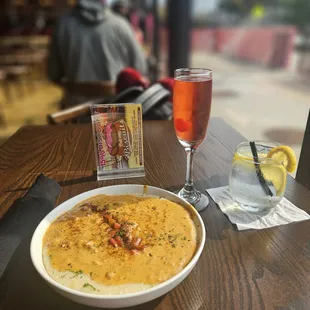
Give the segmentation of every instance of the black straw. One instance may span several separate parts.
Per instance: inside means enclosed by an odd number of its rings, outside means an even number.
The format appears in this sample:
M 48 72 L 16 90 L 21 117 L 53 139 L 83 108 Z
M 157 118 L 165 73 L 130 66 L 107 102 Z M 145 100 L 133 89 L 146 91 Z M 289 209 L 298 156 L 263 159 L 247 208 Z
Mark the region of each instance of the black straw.
M 257 152 L 257 149 L 254 141 L 251 141 L 250 144 L 251 149 L 254 161 L 256 172 L 258 179 L 262 187 L 266 194 L 266 195 L 273 196 L 273 194 L 269 187 L 268 186 L 262 172 L 260 168 L 259 160 Z

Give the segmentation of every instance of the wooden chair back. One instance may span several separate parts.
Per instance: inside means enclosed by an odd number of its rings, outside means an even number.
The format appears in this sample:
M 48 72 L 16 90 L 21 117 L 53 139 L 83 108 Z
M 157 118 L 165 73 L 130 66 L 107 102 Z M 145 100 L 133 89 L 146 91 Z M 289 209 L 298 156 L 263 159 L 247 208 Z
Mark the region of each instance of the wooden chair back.
M 80 82 L 78 83 L 66 82 L 62 84 L 65 90 L 64 97 L 61 103 L 61 109 L 71 108 L 72 107 L 92 99 L 105 98 L 115 95 L 115 84 L 110 81 L 100 81 L 96 82 Z
M 106 100 L 107 99 L 104 98 L 100 99 L 90 100 L 82 104 L 52 113 L 47 115 L 47 123 L 51 125 L 62 124 L 75 123 L 80 121 L 85 122 L 89 121 L 90 123 L 90 119 L 91 113 L 90 108 L 92 104 L 102 104 L 106 103 Z
M 61 110 L 52 114 L 47 114 L 47 122 L 52 125 L 56 124 L 71 123 L 83 117 L 86 122 L 87 118 L 90 122 L 90 106 L 93 104 L 117 103 L 129 102 L 138 96 L 143 92 L 143 88 L 139 86 L 133 86 L 123 91 L 113 98 L 106 98 L 91 100 L 79 105 Z
M 87 102 L 64 110 L 58 111 L 52 114 L 48 114 L 47 116 L 47 120 L 48 124 L 52 125 L 59 124 L 74 123 L 77 119 L 89 117 L 90 120 L 90 109 L 91 104 L 96 103 L 98 103 L 94 100 L 93 102 Z
M 309 109 L 309 113 L 306 127 L 302 145 L 301 153 L 299 161 L 298 168 L 296 176 L 296 181 L 303 185 L 304 186 L 309 190 L 310 190 L 310 111 Z
M 99 81 L 97 82 L 81 82 L 77 83 L 67 82 L 63 84 L 65 90 L 74 95 L 88 97 L 97 97 L 110 96 L 115 95 L 115 83 L 111 81 Z

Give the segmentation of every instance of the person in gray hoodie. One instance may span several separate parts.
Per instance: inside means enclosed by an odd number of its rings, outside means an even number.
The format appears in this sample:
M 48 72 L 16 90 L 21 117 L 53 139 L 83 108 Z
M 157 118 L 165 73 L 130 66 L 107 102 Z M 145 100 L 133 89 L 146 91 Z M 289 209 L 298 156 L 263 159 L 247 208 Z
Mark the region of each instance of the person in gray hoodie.
M 111 12 L 107 7 L 104 0 L 79 0 L 77 6 L 67 15 L 61 18 L 57 24 L 54 31 L 50 49 L 47 68 L 48 78 L 58 84 L 63 81 L 70 82 L 115 81 L 118 73 L 126 67 L 133 67 L 145 75 L 147 72 L 146 60 L 141 47 L 135 38 L 130 25 L 125 19 Z

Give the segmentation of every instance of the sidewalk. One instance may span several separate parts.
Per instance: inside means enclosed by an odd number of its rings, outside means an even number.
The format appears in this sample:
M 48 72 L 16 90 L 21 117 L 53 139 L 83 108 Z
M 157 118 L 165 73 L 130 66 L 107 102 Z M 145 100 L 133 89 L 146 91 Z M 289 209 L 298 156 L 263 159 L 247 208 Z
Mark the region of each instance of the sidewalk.
M 295 151 L 298 158 L 300 154 L 301 146 L 305 128 L 310 106 L 310 87 L 299 86 L 297 78 L 290 72 L 283 70 L 271 70 L 257 66 L 248 64 L 244 64 L 234 60 L 229 59 L 217 54 L 201 53 L 195 53 L 192 58 L 192 67 L 205 67 L 213 69 L 213 99 L 211 116 L 216 117 L 220 117 L 242 134 L 246 138 L 250 140 L 268 140 L 290 145 Z

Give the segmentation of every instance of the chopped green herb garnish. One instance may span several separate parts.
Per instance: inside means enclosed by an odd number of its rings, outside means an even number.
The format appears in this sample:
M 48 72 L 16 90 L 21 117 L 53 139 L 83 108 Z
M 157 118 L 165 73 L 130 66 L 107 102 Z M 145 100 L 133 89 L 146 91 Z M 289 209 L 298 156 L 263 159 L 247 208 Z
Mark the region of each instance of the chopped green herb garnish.
M 90 288 L 96 291 L 96 288 L 90 284 L 88 283 L 84 283 L 83 287 L 86 288 Z
M 122 237 L 126 234 L 124 230 L 121 229 L 116 232 L 116 236 L 118 236 Z
M 76 277 L 83 274 L 83 271 L 81 270 L 76 271 L 72 271 L 70 270 L 73 274 L 74 272 L 74 276 L 72 277 Z

